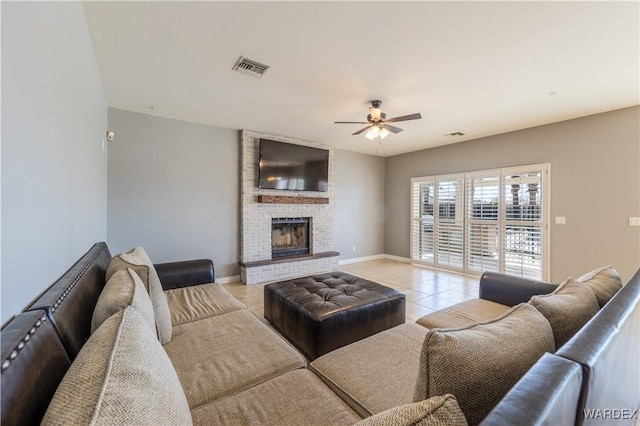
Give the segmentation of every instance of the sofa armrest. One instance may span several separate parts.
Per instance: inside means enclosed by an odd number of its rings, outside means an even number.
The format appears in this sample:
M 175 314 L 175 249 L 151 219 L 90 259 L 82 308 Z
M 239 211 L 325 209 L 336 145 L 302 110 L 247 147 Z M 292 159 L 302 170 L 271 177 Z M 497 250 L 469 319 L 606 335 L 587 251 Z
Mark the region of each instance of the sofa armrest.
M 510 306 L 514 306 L 520 303 L 527 302 L 532 296 L 551 293 L 557 286 L 556 284 L 492 272 L 484 272 L 480 280 L 479 287 L 479 298 Z
M 212 260 L 208 259 L 192 260 L 154 264 L 164 290 L 168 290 L 178 288 L 208 283 L 213 283 L 215 278 L 214 271 L 214 266 Z

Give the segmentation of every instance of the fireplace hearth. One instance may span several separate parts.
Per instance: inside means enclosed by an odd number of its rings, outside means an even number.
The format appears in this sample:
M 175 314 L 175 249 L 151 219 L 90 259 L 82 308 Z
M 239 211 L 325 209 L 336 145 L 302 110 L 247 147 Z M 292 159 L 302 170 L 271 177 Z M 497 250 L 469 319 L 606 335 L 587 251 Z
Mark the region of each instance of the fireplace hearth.
M 278 259 L 306 255 L 310 254 L 310 246 L 309 241 L 310 229 L 310 218 L 273 218 L 271 232 L 272 259 Z

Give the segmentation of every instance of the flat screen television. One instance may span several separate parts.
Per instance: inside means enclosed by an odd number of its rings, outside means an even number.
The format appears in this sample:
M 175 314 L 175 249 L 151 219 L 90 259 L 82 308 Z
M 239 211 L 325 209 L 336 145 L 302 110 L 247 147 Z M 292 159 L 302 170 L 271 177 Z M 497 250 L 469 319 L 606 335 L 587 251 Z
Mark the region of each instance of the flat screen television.
M 328 191 L 328 176 L 329 150 L 263 139 L 260 139 L 259 170 L 259 189 L 270 189 L 304 191 L 315 191 L 324 192 Z

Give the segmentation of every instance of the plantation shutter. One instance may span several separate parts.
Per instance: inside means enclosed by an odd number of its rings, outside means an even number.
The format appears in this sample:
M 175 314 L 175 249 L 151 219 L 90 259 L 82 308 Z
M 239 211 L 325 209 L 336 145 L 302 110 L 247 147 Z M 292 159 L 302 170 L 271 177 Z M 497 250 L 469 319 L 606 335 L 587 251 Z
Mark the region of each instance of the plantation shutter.
M 504 273 L 535 279 L 544 279 L 544 248 L 543 244 L 546 224 L 546 219 L 543 213 L 543 195 L 545 171 L 540 169 L 532 170 L 518 168 L 505 171 L 503 181 L 504 213 L 503 260 Z
M 464 265 L 464 256 L 463 251 L 464 241 L 463 237 L 464 233 L 464 193 L 463 191 L 464 175 L 449 175 L 436 178 L 436 188 L 437 186 L 435 208 L 437 213 L 435 226 L 436 236 L 436 256 L 435 260 L 437 265 L 454 269 L 463 269 Z
M 411 193 L 412 203 L 412 219 L 411 223 L 412 243 L 411 258 L 416 261 L 433 264 L 434 260 L 434 219 L 435 181 L 432 179 L 418 179 L 412 179 Z
M 467 237 L 466 244 L 467 253 L 466 270 L 472 272 L 480 272 L 489 271 L 498 272 L 500 268 L 500 252 L 499 248 L 500 234 L 499 220 L 500 184 L 500 175 L 499 171 L 467 174 L 466 184 L 467 198 L 467 218 L 466 233 Z

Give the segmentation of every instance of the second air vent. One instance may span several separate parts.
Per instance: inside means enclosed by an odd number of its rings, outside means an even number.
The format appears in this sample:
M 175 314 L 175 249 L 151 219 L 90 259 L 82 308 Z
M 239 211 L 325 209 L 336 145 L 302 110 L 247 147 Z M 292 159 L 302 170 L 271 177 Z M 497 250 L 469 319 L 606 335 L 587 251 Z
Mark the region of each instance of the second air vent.
M 261 78 L 264 73 L 271 67 L 269 66 L 247 58 L 242 56 L 240 57 L 234 66 L 233 70 L 258 78 Z

